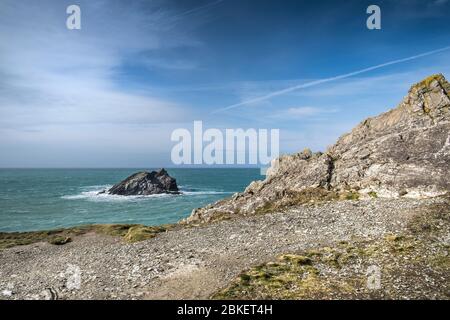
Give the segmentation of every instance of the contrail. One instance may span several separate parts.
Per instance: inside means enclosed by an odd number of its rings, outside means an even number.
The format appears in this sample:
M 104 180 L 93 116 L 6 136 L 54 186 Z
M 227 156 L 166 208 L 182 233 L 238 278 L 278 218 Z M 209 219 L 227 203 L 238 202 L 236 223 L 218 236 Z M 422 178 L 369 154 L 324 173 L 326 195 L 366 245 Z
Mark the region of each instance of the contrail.
M 188 10 L 177 15 L 173 17 L 173 18 L 177 19 L 181 17 L 195 13 L 199 11 L 201 11 L 213 6 L 217 5 L 224 1 L 225 0 L 216 0 L 218 1 L 208 3 L 204 5 Z
M 406 58 L 395 60 L 374 66 L 366 68 L 356 71 L 337 76 L 332 77 L 318 80 L 290 87 L 259 97 L 248 100 L 235 104 L 213 111 L 212 114 L 236 108 L 245 105 L 253 103 L 267 100 L 272 98 L 278 96 L 294 91 L 305 88 L 307 88 L 334 81 L 347 78 L 374 70 L 386 67 L 392 65 L 409 61 L 417 59 L 444 51 L 449 50 L 450 46 L 448 46 L 443 48 L 423 53 Z

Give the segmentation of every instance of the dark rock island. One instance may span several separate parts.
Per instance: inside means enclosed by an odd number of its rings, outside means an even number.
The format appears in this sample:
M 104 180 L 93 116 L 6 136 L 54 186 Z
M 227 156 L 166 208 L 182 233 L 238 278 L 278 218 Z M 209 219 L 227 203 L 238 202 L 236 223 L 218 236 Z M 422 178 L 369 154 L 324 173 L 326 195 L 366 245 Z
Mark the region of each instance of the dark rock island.
M 170 194 L 178 194 L 179 190 L 175 179 L 169 175 L 165 169 L 161 169 L 157 171 L 147 172 L 146 171 L 135 173 L 108 190 L 103 191 L 100 193 L 106 193 L 116 195 L 125 195 L 123 196 L 139 195 Z

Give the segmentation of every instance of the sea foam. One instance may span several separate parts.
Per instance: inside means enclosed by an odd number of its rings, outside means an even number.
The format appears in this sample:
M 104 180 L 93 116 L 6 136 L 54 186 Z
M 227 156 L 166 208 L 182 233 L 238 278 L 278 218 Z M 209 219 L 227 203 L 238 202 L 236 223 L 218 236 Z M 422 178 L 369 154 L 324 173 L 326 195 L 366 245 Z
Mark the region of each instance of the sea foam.
M 228 194 L 232 194 L 232 192 L 219 191 L 215 190 L 194 190 L 190 189 L 186 190 L 181 189 L 179 194 L 166 194 L 144 195 L 127 196 L 119 195 L 114 195 L 106 193 L 99 193 L 112 187 L 109 185 L 89 186 L 81 188 L 82 191 L 78 194 L 70 195 L 65 195 L 60 198 L 67 200 L 86 200 L 96 202 L 128 202 L 143 201 L 158 198 L 178 197 L 189 196 L 215 195 Z

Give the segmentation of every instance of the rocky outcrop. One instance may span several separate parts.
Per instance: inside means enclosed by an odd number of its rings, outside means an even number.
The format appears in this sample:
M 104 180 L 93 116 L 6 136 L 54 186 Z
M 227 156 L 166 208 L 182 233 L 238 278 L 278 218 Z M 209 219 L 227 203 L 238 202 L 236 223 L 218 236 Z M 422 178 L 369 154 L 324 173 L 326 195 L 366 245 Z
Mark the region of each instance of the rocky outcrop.
M 110 194 L 127 196 L 134 195 L 148 195 L 168 193 L 174 194 L 179 193 L 179 190 L 175 179 L 169 176 L 166 170 L 161 169 L 157 171 L 147 172 L 139 172 L 132 175 L 114 186 L 105 192 Z
M 313 153 L 308 150 L 292 155 L 283 156 L 273 161 L 265 180 L 253 182 L 244 192 L 204 208 L 194 210 L 185 223 L 205 222 L 239 214 L 246 215 L 274 209 L 300 201 L 304 202 L 322 198 L 327 199 L 343 196 L 350 197 L 407 197 L 416 198 L 437 196 L 450 192 L 450 85 L 442 74 L 432 76 L 413 86 L 398 107 L 373 118 L 366 119 L 349 133 L 344 135 L 324 153 Z

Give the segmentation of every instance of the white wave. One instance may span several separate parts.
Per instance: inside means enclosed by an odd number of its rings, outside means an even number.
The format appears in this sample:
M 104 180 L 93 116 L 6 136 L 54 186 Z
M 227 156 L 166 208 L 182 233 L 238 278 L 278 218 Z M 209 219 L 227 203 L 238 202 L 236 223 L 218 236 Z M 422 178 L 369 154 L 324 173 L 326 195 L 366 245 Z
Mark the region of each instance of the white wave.
M 217 191 L 181 191 L 182 195 L 213 195 L 228 194 L 232 194 L 235 192 Z
M 175 194 L 166 194 L 144 195 L 128 196 L 118 195 L 114 195 L 106 193 L 99 193 L 110 188 L 112 186 L 104 185 L 99 186 L 93 186 L 83 187 L 82 190 L 88 190 L 75 195 L 66 195 L 61 197 L 62 199 L 71 200 L 85 200 L 97 202 L 123 202 L 132 201 L 130 202 L 146 200 L 157 198 L 161 198 L 181 196 L 188 196 L 211 195 L 231 194 L 234 192 L 216 191 L 210 190 L 200 191 L 186 191 L 180 190 L 181 193 L 179 195 Z
M 97 202 L 131 202 L 140 201 L 153 198 L 172 197 L 176 195 L 167 194 L 147 195 L 126 196 L 118 195 L 113 195 L 105 193 L 98 193 L 105 189 L 99 189 L 101 190 L 90 191 L 86 191 L 76 195 L 70 195 L 62 196 L 62 199 L 71 200 L 85 200 Z
M 95 185 L 82 187 L 81 190 L 86 191 L 96 191 L 98 192 L 109 189 L 113 186 L 111 185 L 106 184 L 104 185 Z

